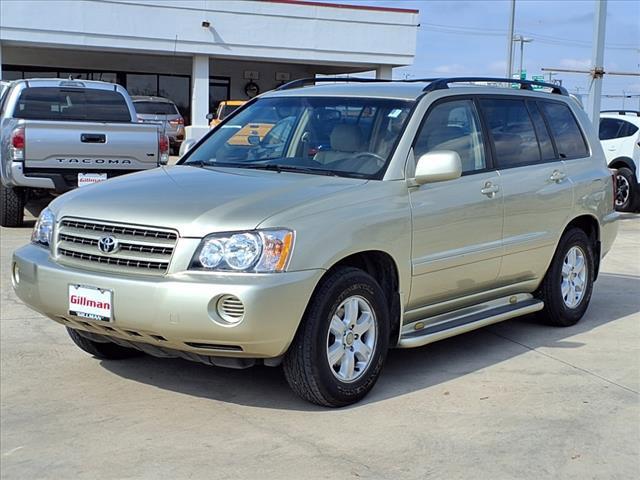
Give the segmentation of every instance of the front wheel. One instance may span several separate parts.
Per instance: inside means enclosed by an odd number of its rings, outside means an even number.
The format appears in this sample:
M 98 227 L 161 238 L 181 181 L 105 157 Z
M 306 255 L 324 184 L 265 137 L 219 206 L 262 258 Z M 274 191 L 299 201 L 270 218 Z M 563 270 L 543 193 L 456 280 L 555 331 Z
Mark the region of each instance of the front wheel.
M 539 313 L 547 323 L 556 326 L 570 326 L 575 324 L 582 318 L 589 304 L 592 292 L 595 269 L 594 252 L 592 242 L 583 230 L 578 228 L 574 228 L 569 230 L 562 236 L 552 262 L 536 295 L 544 301 L 544 309 Z
M 357 402 L 369 392 L 379 377 L 388 347 L 389 335 L 388 311 L 384 293 L 376 281 L 364 271 L 354 268 L 340 268 L 331 273 L 322 282 L 311 300 L 304 318 L 283 363 L 285 376 L 293 391 L 304 399 L 322 406 L 339 407 Z

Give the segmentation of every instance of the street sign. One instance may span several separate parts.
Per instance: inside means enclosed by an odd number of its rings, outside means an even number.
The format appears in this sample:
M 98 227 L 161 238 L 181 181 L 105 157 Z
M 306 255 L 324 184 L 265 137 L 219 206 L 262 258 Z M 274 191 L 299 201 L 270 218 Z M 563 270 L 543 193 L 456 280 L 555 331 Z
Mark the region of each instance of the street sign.
M 544 76 L 542 75 L 533 75 L 532 78 L 533 81 L 542 82 L 544 82 Z M 535 90 L 540 90 L 544 89 L 544 87 L 536 85 L 534 85 L 531 87 Z
M 520 73 L 520 79 L 522 80 L 526 80 L 527 76 L 527 72 L 526 70 L 522 70 Z

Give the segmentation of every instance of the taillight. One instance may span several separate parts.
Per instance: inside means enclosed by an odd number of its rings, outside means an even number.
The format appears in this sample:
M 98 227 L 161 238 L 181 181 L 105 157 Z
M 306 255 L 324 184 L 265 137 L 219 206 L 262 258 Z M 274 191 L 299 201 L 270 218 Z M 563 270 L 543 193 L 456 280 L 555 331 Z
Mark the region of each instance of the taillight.
M 162 133 L 159 133 L 158 141 L 159 153 L 159 158 L 160 164 L 167 164 L 169 159 L 169 153 L 170 145 L 168 136 Z
M 617 170 L 611 170 L 611 171 L 613 194 L 613 209 L 615 210 L 616 205 L 617 187 Z
M 10 155 L 13 161 L 24 161 L 25 137 L 25 129 L 22 127 L 18 127 L 12 131 L 10 138 Z

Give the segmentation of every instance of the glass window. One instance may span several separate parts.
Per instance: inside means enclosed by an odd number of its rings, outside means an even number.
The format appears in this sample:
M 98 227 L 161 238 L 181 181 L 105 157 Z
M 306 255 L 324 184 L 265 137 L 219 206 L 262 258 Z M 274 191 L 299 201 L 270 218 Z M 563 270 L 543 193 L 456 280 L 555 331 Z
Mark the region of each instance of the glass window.
M 157 75 L 135 74 L 126 74 L 126 88 L 130 95 L 151 96 L 157 96 L 158 94 L 157 88 L 158 76 Z
M 624 122 L 620 120 L 612 118 L 601 118 L 599 125 L 599 140 L 607 140 L 619 138 L 618 137 Z
M 331 174 L 364 178 L 377 178 L 384 170 L 406 121 L 413 103 L 399 100 L 347 98 L 301 97 L 262 98 L 237 114 L 207 137 L 206 141 L 189 155 L 186 164 L 209 165 L 223 167 L 262 168 L 316 174 Z
M 34 78 L 56 78 L 58 77 L 58 73 L 54 71 L 25 71 L 24 73 L 24 77 L 25 79 Z
M 428 152 L 439 150 L 452 150 L 458 153 L 461 159 L 463 172 L 469 172 L 486 169 L 486 164 L 484 146 L 477 113 L 473 100 L 457 100 L 440 103 L 428 112 L 428 116 L 422 125 L 415 141 L 414 152 L 416 159 Z
M 134 101 L 134 106 L 138 114 L 161 115 L 177 115 L 178 113 L 176 107 L 173 103 L 165 102 L 137 101 Z
M 543 161 L 552 160 L 556 158 L 556 156 L 549 132 L 547 128 L 541 113 L 540 112 L 536 103 L 531 101 L 527 101 L 527 104 L 536 132 L 540 149 L 541 156 Z
M 558 151 L 560 158 L 576 158 L 588 156 L 588 149 L 577 122 L 569 107 L 561 103 L 553 102 L 539 102 L 546 117 Z
M 159 77 L 159 95 L 164 98 L 171 100 L 177 107 L 183 117 L 188 118 L 190 101 L 190 81 L 189 77 L 161 75 Z
M 93 80 L 102 81 L 112 83 L 117 83 L 117 75 L 116 73 L 106 72 L 96 72 L 91 74 Z
M 521 166 L 539 162 L 541 158 L 536 134 L 524 100 L 512 99 L 482 99 L 480 102 L 494 146 L 496 166 L 502 168 Z
M 625 124 L 621 131 L 621 137 L 628 137 L 635 134 L 639 130 L 638 126 L 635 125 L 629 122 L 624 121 L 624 125 Z
M 73 88 L 45 87 L 36 87 L 23 90 L 15 109 L 14 116 L 18 118 L 48 120 L 64 120 L 110 122 L 131 122 L 131 116 L 124 98 L 120 93 L 109 90 L 104 90 Z
M 23 77 L 23 72 L 20 70 L 11 70 L 3 69 L 2 72 L 2 80 L 6 80 L 8 81 L 22 79 Z

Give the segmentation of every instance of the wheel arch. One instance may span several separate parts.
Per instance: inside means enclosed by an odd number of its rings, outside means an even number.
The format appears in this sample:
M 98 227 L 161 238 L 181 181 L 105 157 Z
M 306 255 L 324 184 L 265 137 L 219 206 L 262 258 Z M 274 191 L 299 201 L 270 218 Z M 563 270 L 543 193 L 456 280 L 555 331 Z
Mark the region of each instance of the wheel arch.
M 323 279 L 332 273 L 337 269 L 343 267 L 352 267 L 360 269 L 372 276 L 378 283 L 387 296 L 386 301 L 388 308 L 390 323 L 390 346 L 396 346 L 399 333 L 401 320 L 400 277 L 398 266 L 394 258 L 387 252 L 380 250 L 364 250 L 347 255 L 334 262 L 332 266 L 325 272 L 318 282 L 318 286 L 322 283 Z
M 628 168 L 632 171 L 634 175 L 637 175 L 636 166 L 632 159 L 626 156 L 622 156 L 614 159 L 610 162 L 608 166 L 615 169 L 620 168 Z
M 595 268 L 594 281 L 597 279 L 599 270 L 601 253 L 600 226 L 597 218 L 590 214 L 583 214 L 572 219 L 566 226 L 560 238 L 568 231 L 572 228 L 579 228 L 584 231 L 592 242 L 594 250 L 594 258 Z

